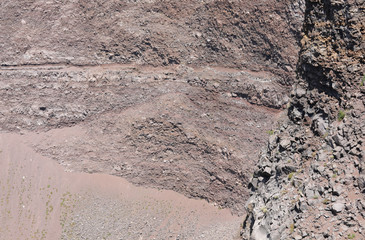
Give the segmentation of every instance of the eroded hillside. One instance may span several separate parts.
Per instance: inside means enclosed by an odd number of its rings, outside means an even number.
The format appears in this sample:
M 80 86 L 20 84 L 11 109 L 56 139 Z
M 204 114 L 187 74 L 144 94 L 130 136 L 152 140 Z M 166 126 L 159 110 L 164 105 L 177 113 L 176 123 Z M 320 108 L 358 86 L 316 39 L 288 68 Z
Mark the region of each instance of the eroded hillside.
M 56 160 L 71 171 L 101 172 L 125 177 L 131 182 L 142 185 L 175 190 L 188 196 L 203 198 L 242 213 L 247 194 L 247 183 L 257 158 L 258 151 L 264 144 L 280 112 L 286 105 L 297 59 L 299 34 L 304 8 L 302 1 L 182 1 L 39 1 L 12 1 L 1 1 L 0 16 L 1 47 L 0 62 L 0 120 L 2 132 L 14 131 L 24 134 L 35 131 L 41 133 L 54 129 L 78 126 L 82 129 L 61 142 L 44 134 L 44 141 L 32 144 L 37 151 Z

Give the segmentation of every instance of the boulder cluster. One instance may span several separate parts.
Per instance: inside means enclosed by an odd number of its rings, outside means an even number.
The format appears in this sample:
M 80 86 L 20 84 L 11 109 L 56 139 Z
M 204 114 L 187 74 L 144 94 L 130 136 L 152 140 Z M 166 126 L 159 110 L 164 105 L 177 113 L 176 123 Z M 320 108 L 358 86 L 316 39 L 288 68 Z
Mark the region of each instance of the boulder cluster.
M 281 121 L 276 128 L 272 130 L 268 145 L 261 153 L 258 166 L 249 185 L 251 192 L 251 196 L 246 205 L 247 214 L 244 221 L 241 235 L 243 239 L 365 239 L 365 162 L 364 158 L 365 116 L 365 89 L 364 85 L 365 79 L 364 59 L 365 55 L 365 0 L 306 0 L 306 10 L 302 34 L 301 49 L 297 70 L 298 78 L 291 94 L 291 101 L 288 107 L 287 118 Z

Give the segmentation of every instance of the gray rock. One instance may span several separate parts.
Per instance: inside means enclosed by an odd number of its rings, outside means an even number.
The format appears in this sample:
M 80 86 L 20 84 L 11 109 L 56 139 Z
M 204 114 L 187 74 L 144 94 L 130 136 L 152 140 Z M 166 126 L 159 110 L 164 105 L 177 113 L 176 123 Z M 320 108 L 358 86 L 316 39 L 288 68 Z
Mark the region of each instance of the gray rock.
M 302 238 L 302 236 L 300 235 L 295 235 L 294 238 L 296 240 L 301 240 Z
M 265 176 L 269 176 L 267 177 L 271 176 L 271 173 L 272 169 L 269 167 L 265 167 L 263 171 L 263 175 Z
M 254 189 L 256 189 L 258 185 L 258 179 L 257 178 L 253 178 L 250 183 Z
M 336 214 L 342 212 L 345 206 L 344 203 L 336 202 L 338 203 L 335 203 L 333 204 L 331 209 L 334 214 Z
M 288 139 L 284 139 L 279 142 L 281 143 L 279 143 L 281 148 L 285 150 L 286 149 L 288 149 L 291 145 L 291 141 Z
M 337 134 L 333 136 L 333 139 L 337 146 L 342 146 L 346 145 L 344 139 L 338 134 Z
M 326 153 L 322 152 L 319 154 L 318 155 L 318 161 L 326 161 L 328 159 L 328 155 Z
M 296 96 L 299 98 L 303 97 L 306 93 L 306 90 L 302 88 L 298 87 L 296 90 Z
M 365 203 L 363 202 L 359 199 L 358 201 L 357 199 L 356 205 L 357 209 L 361 212 L 365 213 Z
M 338 146 L 334 148 L 334 156 L 337 158 L 335 159 L 339 159 L 344 156 L 344 151 L 342 147 Z
M 284 162 L 279 162 L 276 167 L 275 170 L 276 168 L 277 173 L 282 174 L 288 174 L 292 172 L 296 172 L 297 171 L 297 167 L 293 165 L 289 165 L 288 163 Z
M 281 235 L 279 231 L 275 231 L 271 233 L 271 240 L 280 240 L 281 239 Z
M 306 197 L 309 199 L 313 199 L 315 194 L 314 190 L 310 189 L 306 189 L 305 192 Z
M 337 196 L 341 195 L 342 191 L 343 193 L 343 188 L 339 185 L 335 185 L 337 186 L 334 186 L 332 190 L 332 194 Z
M 269 236 L 268 238 L 269 233 L 265 226 L 260 225 L 253 229 L 252 236 L 251 234 L 252 240 L 269 240 Z
M 322 136 L 326 135 L 327 134 L 328 124 L 321 116 L 322 115 L 315 115 L 313 119 L 313 130 L 318 134 Z
M 298 109 L 294 107 L 292 111 L 290 113 L 291 117 L 295 120 L 300 120 L 302 118 L 302 114 Z
M 362 174 L 358 177 L 357 182 L 358 180 L 358 186 L 362 193 L 365 193 L 365 175 L 363 174 Z
M 308 211 L 309 205 L 308 203 L 303 201 L 304 202 L 299 202 L 301 203 L 297 206 L 299 206 L 299 210 L 303 212 L 305 212 L 307 209 Z
M 277 143 L 278 137 L 275 135 L 270 135 L 269 140 L 269 147 L 270 149 L 274 149 L 277 145 Z

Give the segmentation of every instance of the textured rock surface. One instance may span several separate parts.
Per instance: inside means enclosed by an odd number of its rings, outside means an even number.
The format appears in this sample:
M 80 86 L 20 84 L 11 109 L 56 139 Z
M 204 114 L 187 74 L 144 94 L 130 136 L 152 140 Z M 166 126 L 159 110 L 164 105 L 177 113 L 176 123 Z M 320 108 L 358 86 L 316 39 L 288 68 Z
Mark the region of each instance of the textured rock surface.
M 282 121 L 281 126 L 275 130 L 266 149 L 262 152 L 259 165 L 250 184 L 251 196 L 247 204 L 248 213 L 245 219 L 242 234 L 243 239 L 365 239 L 364 192 L 363 184 L 364 166 L 364 133 L 365 124 L 364 91 L 365 71 L 364 67 L 365 46 L 365 2 L 361 0 L 340 1 L 314 0 L 307 0 L 301 50 L 298 67 L 299 79 L 294 87 L 287 120 Z M 268 175 L 266 168 L 273 169 Z
M 0 38 L 2 53 L 0 57 L 0 64 L 13 65 L 59 63 L 68 63 L 82 65 L 88 64 L 123 63 L 136 63 L 157 66 L 165 65 L 188 64 L 195 66 L 203 66 L 210 65 L 222 67 L 237 67 L 260 71 L 264 70 L 272 72 L 279 76 L 282 83 L 292 82 L 297 58 L 299 34 L 302 22 L 304 5 L 302 0 L 286 1 L 242 1 L 238 0 L 230 1 L 202 1 L 140 0 L 136 1 L 104 0 L 89 1 L 85 0 L 73 1 L 60 0 L 54 1 L 32 0 L 28 1 L 12 0 L 5 0 L 0 3 L 1 34 Z

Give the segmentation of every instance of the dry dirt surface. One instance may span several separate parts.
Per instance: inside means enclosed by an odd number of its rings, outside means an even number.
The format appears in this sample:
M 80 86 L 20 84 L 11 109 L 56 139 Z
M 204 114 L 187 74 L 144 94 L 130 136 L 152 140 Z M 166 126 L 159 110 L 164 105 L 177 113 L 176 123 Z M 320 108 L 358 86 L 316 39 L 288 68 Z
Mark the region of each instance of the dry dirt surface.
M 233 216 L 228 209 L 222 210 L 202 200 L 192 200 L 172 191 L 150 189 L 134 186 L 123 179 L 103 174 L 71 173 L 64 172 L 63 168 L 53 161 L 38 154 L 29 146 L 32 142 L 41 140 L 41 134 L 28 133 L 23 135 L 15 134 L 0 134 L 0 236 L 0 240 L 63 239 L 208 239 L 234 239 L 239 236 L 240 217 Z M 59 130 L 54 133 L 53 137 L 63 136 L 65 131 Z

